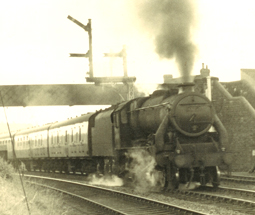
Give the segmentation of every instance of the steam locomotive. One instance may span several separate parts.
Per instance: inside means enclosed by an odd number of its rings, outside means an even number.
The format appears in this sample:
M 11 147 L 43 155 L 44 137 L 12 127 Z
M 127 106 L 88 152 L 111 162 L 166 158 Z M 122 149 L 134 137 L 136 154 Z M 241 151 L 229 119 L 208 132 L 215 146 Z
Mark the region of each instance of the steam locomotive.
M 210 100 L 202 94 L 194 91 L 194 84 L 188 83 L 179 86 L 178 90 L 158 90 L 149 96 L 136 98 L 93 113 L 86 114 L 64 121 L 16 132 L 13 136 L 5 135 L 0 135 L 0 154 L 12 162 L 15 157 L 26 165 L 27 170 L 31 171 L 36 170 L 68 172 L 78 172 L 89 174 L 98 171 L 105 174 L 110 173 L 121 175 L 127 171 L 126 165 L 132 161 L 128 155 L 131 151 L 144 150 L 155 159 L 157 165 L 155 169 L 163 175 L 163 186 L 167 189 L 176 189 L 180 183 L 200 182 L 202 186 L 211 182 L 216 188 L 220 182 L 220 174 L 218 166 L 224 164 L 230 164 L 225 148 L 228 138 L 226 130 L 217 116 Z

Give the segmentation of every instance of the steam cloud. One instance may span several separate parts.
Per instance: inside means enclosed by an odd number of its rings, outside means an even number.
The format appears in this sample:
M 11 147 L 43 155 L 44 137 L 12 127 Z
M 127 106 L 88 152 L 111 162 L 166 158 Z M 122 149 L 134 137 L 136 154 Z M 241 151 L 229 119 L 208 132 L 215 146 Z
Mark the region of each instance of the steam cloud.
M 104 175 L 103 177 L 99 177 L 94 174 L 89 176 L 89 184 L 94 185 L 112 186 L 122 186 L 123 184 L 123 180 L 115 175 Z
M 146 192 L 150 191 L 154 189 L 160 188 L 160 182 L 161 176 L 159 172 L 155 170 L 156 162 L 154 158 L 147 151 L 143 150 L 136 150 L 138 151 L 134 151 L 130 152 L 128 156 L 133 159 L 132 160 L 131 164 L 128 166 L 127 170 L 130 172 L 134 179 L 133 185 L 135 186 L 136 191 L 141 192 Z
M 139 14 L 142 19 L 147 27 L 151 30 L 155 40 L 156 51 L 161 58 L 165 58 L 170 59 L 175 58 L 182 77 L 183 77 L 183 81 L 189 81 L 191 71 L 192 71 L 196 55 L 197 49 L 192 40 L 192 34 L 191 30 L 195 23 L 195 11 L 191 0 L 160 0 L 162 1 L 154 0 L 147 0 L 139 2 L 138 8 L 140 8 L 140 12 Z

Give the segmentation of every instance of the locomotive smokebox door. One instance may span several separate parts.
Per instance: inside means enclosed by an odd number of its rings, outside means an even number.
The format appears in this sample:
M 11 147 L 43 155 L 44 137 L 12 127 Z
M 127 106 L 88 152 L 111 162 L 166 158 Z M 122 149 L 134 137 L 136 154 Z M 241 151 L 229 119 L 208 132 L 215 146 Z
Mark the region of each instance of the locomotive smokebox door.
M 174 102 L 170 114 L 170 118 L 171 122 L 178 131 L 183 134 L 191 137 L 195 137 L 203 134 L 209 130 L 213 123 L 214 115 L 214 110 L 212 105 L 209 99 L 198 93 L 192 92 L 192 84 L 187 85 L 180 85 L 179 95 Z

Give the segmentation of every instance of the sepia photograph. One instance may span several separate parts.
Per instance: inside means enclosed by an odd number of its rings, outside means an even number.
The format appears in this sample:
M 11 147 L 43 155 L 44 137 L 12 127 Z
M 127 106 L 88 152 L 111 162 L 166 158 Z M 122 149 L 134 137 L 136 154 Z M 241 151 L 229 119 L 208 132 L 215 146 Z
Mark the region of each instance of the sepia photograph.
M 255 43 L 255 2 L 248 0 L 238 1 L 223 0 L 25 0 L 0 0 L 0 191 L 0 215 L 44 215 L 57 214 L 62 215 L 123 214 L 127 215 L 156 214 L 237 215 L 254 214 L 255 206 L 255 61 L 254 57 Z

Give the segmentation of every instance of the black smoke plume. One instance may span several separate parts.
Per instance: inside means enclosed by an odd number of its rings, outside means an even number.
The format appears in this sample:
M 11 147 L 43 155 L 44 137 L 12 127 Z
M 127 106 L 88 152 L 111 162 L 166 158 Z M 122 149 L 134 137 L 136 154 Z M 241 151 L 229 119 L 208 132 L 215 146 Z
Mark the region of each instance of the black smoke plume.
M 141 0 L 137 6 L 139 9 L 139 16 L 152 33 L 155 40 L 155 50 L 161 58 L 165 58 L 170 59 L 175 58 L 182 77 L 183 77 L 183 81 L 188 81 L 192 71 L 196 55 L 197 49 L 195 45 L 192 41 L 192 29 L 196 23 L 195 11 L 192 0 Z

